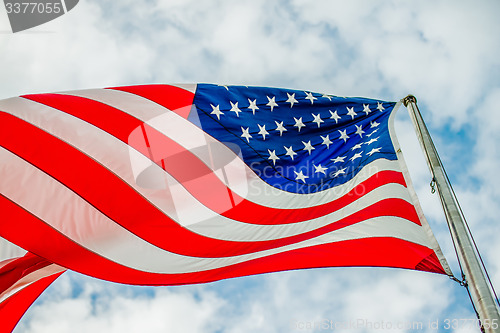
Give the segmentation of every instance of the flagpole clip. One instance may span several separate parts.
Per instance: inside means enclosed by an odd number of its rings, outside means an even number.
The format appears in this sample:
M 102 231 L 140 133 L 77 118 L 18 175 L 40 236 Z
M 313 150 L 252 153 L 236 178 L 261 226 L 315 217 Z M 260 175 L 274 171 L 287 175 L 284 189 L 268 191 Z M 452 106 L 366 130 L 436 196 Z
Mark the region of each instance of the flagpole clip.
M 436 179 L 433 177 L 429 185 L 430 185 L 431 190 L 431 194 L 434 194 L 436 191 L 435 184 L 436 186 Z
M 461 286 L 465 287 L 466 289 L 468 286 L 468 284 L 466 280 L 465 276 L 462 276 L 462 280 L 460 280 L 454 276 L 450 276 L 450 279 L 456 282 Z

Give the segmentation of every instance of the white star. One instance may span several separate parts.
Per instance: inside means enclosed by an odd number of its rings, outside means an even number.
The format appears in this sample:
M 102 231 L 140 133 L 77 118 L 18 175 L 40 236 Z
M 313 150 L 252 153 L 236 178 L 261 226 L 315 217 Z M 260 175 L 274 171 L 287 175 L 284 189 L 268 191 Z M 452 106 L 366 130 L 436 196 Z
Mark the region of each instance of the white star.
M 341 136 L 338 138 L 344 140 L 345 143 L 349 137 L 346 133 L 346 128 L 344 131 L 338 130 Z
M 362 130 L 362 125 L 355 125 L 357 130 L 356 130 L 355 134 L 357 134 L 361 137 L 360 138 L 364 135 L 362 134 L 366 132 Z
M 238 106 L 238 102 L 234 103 L 231 101 L 230 100 L 231 107 L 230 111 L 235 112 L 237 116 L 238 117 L 239 117 L 239 113 L 242 112 L 239 108 Z
M 297 127 L 298 128 L 298 132 L 300 132 L 301 128 L 305 126 L 302 121 L 302 117 L 301 117 L 298 119 L 294 117 L 295 122 L 294 127 Z
M 257 104 L 256 106 L 256 100 L 255 98 L 252 102 L 249 98 L 248 101 L 251 104 L 247 107 L 252 110 L 253 114 L 254 115 L 255 115 L 255 111 L 260 108 L 258 108 Z
M 215 114 L 220 121 L 220 115 L 224 115 L 224 113 L 220 111 L 219 106 L 220 105 L 214 106 L 211 104 L 212 109 L 213 109 L 211 113 L 211 114 Z
M 290 156 L 293 161 L 295 155 L 296 155 L 298 154 L 294 152 L 292 148 L 292 146 L 288 147 L 288 149 L 285 145 L 284 147 L 286 151 L 287 151 L 285 155 L 286 155 Z
M 362 146 L 361 142 L 360 144 L 357 144 L 351 148 L 351 150 L 360 149 Z
M 381 147 L 377 148 L 372 149 L 369 153 L 368 151 L 368 154 L 369 156 L 373 155 L 375 153 L 380 152 Z
M 311 144 L 311 143 L 310 139 L 307 143 L 303 141 L 301 142 L 305 145 L 304 146 L 303 150 L 307 150 L 309 153 L 310 156 L 312 150 L 316 150 L 315 149 Z
M 268 149 L 269 155 L 270 155 L 268 159 L 273 161 L 273 165 L 275 165 L 276 161 L 277 160 L 281 159 L 276 155 L 275 150 L 272 151 Z
M 332 114 L 331 115 L 330 119 L 334 119 L 337 124 L 338 122 L 338 120 L 342 118 L 339 115 L 338 117 L 337 110 L 334 111 L 336 112 L 332 112 L 331 110 L 328 111 Z
M 313 96 L 311 92 L 307 93 L 309 92 L 305 92 L 305 94 L 308 96 L 304 98 L 307 99 L 311 101 L 311 104 L 313 104 L 314 100 L 318 99 L 317 98 Z
M 228 86 L 226 85 L 217 85 L 223 87 L 228 91 L 229 91 Z
M 345 174 L 345 172 L 346 168 L 343 168 L 339 170 L 332 176 L 337 177 L 341 174 Z
M 364 110 L 363 108 L 363 112 L 367 113 L 365 114 L 367 115 L 371 112 L 372 112 L 369 107 L 369 104 L 363 104 Z
M 294 103 L 298 103 L 298 102 L 295 98 L 295 93 L 291 94 L 291 96 L 288 92 L 287 94 L 288 98 L 286 102 L 288 102 L 292 105 L 289 106 L 292 108 Z
M 332 98 L 332 96 L 331 95 L 323 94 L 322 97 L 325 98 L 329 99 L 330 102 Z
M 331 161 L 333 161 L 335 163 L 340 162 L 344 162 L 344 161 L 346 157 L 347 156 L 343 156 L 341 157 L 339 156 L 334 159 L 331 159 Z
M 377 138 L 371 139 L 367 142 L 365 142 L 366 145 L 370 145 L 372 143 L 377 141 L 378 140 L 378 136 Z
M 248 126 L 245 130 L 243 127 L 241 127 L 242 131 L 243 134 L 240 136 L 246 138 L 248 143 L 249 143 L 249 139 L 253 137 L 249 134 L 249 128 Z
M 366 137 L 370 137 L 379 130 L 377 129 L 374 130 L 374 131 L 367 135 L 366 136 Z
M 371 127 L 369 128 L 374 128 L 379 126 L 381 124 L 376 122 L 377 121 L 371 121 L 370 123 Z
M 383 107 L 383 103 L 379 102 L 377 102 L 378 104 L 377 109 L 382 112 L 386 109 Z
M 265 128 L 265 125 L 261 126 L 262 125 L 258 124 L 259 130 L 261 130 L 257 133 L 261 135 L 262 135 L 264 141 L 265 139 L 265 135 L 269 135 L 269 134 Z
M 348 115 L 352 117 L 353 120 L 354 118 L 357 114 L 354 110 L 353 107 L 349 108 L 348 106 L 347 109 L 348 110 L 347 115 Z
M 320 114 L 314 115 L 316 114 L 312 114 L 312 115 L 314 118 L 315 119 L 311 122 L 317 123 L 319 129 L 321 123 L 325 122 L 321 119 Z
M 355 159 L 360 158 L 362 157 L 362 153 L 357 153 L 353 155 L 354 156 L 350 158 L 350 161 L 354 161 Z
M 327 149 L 329 149 L 329 145 L 333 143 L 329 138 L 329 135 L 328 135 L 325 137 L 324 137 L 320 135 L 320 137 L 321 137 L 323 141 L 322 144 L 327 145 Z
M 266 96 L 268 100 L 267 106 L 270 106 L 271 110 L 272 113 L 275 106 L 277 107 L 278 105 L 275 101 L 275 96 L 274 96 L 271 98 L 270 98 L 267 96 Z
M 328 168 L 320 166 L 322 165 L 320 164 L 317 166 L 313 164 L 313 166 L 315 169 L 315 173 L 322 173 L 326 175 L 326 172 L 325 172 Z
M 294 171 L 294 172 L 296 176 L 295 180 L 301 180 L 305 183 L 306 183 L 305 179 L 310 177 L 305 175 L 304 175 L 302 171 L 298 172 Z
M 283 122 L 283 121 L 280 123 L 279 124 L 276 120 L 275 122 L 277 126 L 278 127 L 274 130 L 276 130 L 280 132 L 280 136 L 282 136 L 282 134 L 285 130 L 286 131 L 288 130 L 284 127 Z

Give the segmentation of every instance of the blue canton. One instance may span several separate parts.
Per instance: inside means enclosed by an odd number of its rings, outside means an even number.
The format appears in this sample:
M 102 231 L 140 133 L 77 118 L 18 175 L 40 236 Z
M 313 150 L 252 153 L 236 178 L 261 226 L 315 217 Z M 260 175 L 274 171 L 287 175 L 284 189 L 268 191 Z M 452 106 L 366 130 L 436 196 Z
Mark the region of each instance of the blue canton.
M 196 91 L 194 101 L 195 106 L 188 119 L 241 156 L 243 160 L 258 176 L 269 184 L 285 191 L 297 193 L 312 193 L 324 190 L 346 182 L 353 178 L 364 166 L 377 159 L 397 160 L 396 154 L 389 133 L 389 117 L 396 103 L 363 98 L 347 98 L 304 91 L 263 87 L 223 86 L 207 84 L 199 84 Z

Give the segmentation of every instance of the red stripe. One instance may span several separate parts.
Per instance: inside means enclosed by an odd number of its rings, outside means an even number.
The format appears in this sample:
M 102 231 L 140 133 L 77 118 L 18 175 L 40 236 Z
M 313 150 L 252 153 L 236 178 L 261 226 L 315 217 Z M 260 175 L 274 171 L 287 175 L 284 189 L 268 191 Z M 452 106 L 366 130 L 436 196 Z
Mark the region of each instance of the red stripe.
M 131 93 L 145 98 L 155 102 L 172 111 L 176 112 L 184 118 L 188 117 L 190 110 L 187 106 L 191 106 L 193 103 L 194 95 L 193 93 L 177 87 L 168 85 L 141 85 L 137 86 L 131 86 L 108 88 L 109 89 L 117 90 Z
M 38 102 L 57 109 L 81 119 L 102 129 L 124 142 L 127 142 L 130 134 L 135 130 L 139 130 L 143 122 L 117 109 L 102 103 L 89 99 L 81 97 L 56 94 L 40 94 L 36 95 L 26 95 L 21 97 Z
M 335 200 L 315 206 L 297 209 L 279 209 L 258 205 L 246 200 L 242 200 L 239 204 L 227 211 L 220 214 L 228 218 L 248 223 L 266 225 L 287 224 L 305 221 L 318 218 L 325 215 L 330 214 L 350 204 L 383 185 L 391 183 L 407 186 L 403 176 L 400 172 L 386 170 L 375 174 L 355 187 L 347 193 Z M 410 220 L 420 226 L 418 217 Z
M 0 112 L 0 144 L 4 147 L 63 183 L 114 221 L 138 236 L 159 247 L 174 253 L 200 257 L 221 257 L 239 255 L 264 250 L 297 242 L 373 217 L 386 215 L 402 217 L 417 223 L 418 217 L 412 205 L 401 199 L 386 199 L 337 222 L 315 230 L 298 235 L 275 240 L 252 242 L 238 242 L 213 239 L 193 233 L 166 216 L 113 174 L 94 161 L 67 144 L 28 123 L 8 114 Z
M 6 265 L 0 268 L 0 294 L 12 286 L 18 281 L 27 275 L 35 271 L 43 268 L 53 263 L 45 259 L 28 252 L 27 254 L 10 262 Z
M 0 312 L 2 315 L 0 322 L 0 332 L 11 332 L 15 327 L 28 308 L 49 285 L 60 276 L 64 272 L 60 272 L 50 276 L 40 279 L 19 291 L 0 304 Z
M 356 266 L 370 266 L 393 267 L 413 269 L 417 268 L 439 273 L 445 273 L 439 262 L 432 259 L 432 250 L 423 246 L 398 239 L 384 237 L 359 239 L 309 247 L 290 251 L 216 269 L 198 272 L 177 274 L 163 274 L 143 272 L 120 265 L 97 255 L 79 246 L 12 202 L 0 196 L 0 206 L 6 214 L 4 223 L 0 224 L 0 235 L 13 243 L 52 261 L 60 265 L 94 277 L 116 282 L 130 284 L 165 285 L 200 283 L 209 282 L 227 278 L 286 270 L 321 267 Z M 29 233 L 19 231 L 30 229 Z M 430 263 L 423 264 L 426 260 Z
M 382 171 L 356 187 L 340 199 L 322 205 L 300 209 L 277 209 L 256 204 L 241 197 L 228 188 L 207 166 L 194 155 L 172 140 L 148 125 L 113 107 L 88 99 L 80 97 L 53 94 L 23 96 L 30 99 L 70 114 L 94 125 L 111 134 L 123 142 L 131 146 L 149 158 L 165 170 L 187 189 L 194 197 L 211 210 L 230 219 L 246 223 L 268 225 L 294 223 L 316 218 L 332 212 L 350 203 L 379 186 L 388 183 L 395 183 L 406 186 L 403 176 L 400 172 L 392 171 Z M 420 224 L 417 218 L 416 223 Z
M 74 96 L 51 94 L 42 94 L 38 95 L 28 95 L 23 97 L 62 111 L 85 121 L 103 130 L 132 147 L 150 159 L 169 173 L 202 203 L 215 212 L 222 213 L 232 207 L 230 201 L 220 199 L 228 197 L 228 192 L 232 193 L 235 203 L 244 200 L 225 186 L 212 172 L 212 171 L 193 154 L 177 143 L 151 127 L 147 124 L 121 111 L 110 106 L 90 99 Z M 168 163 L 163 163 L 166 158 Z

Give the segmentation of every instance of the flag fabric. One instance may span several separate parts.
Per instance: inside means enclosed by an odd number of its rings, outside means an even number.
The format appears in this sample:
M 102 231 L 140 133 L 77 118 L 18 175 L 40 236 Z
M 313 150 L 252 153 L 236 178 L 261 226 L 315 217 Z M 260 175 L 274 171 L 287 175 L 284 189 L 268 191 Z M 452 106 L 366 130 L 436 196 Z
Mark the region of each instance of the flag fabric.
M 384 266 L 450 274 L 448 266 L 422 212 L 410 182 L 393 127 L 393 119 L 399 103 L 363 98 L 347 98 L 304 91 L 274 88 L 199 84 L 195 85 L 149 85 L 75 91 L 62 93 L 27 95 L 0 101 L 0 236 L 54 265 L 106 280 L 130 284 L 165 285 L 200 283 L 253 274 L 304 268 L 346 266 Z
M 65 271 L 65 269 L 33 254 L 27 252 L 1 238 L 0 239 L 0 312 L 2 320 L 0 322 L 0 332 L 11 332 L 27 309 L 50 284 Z

